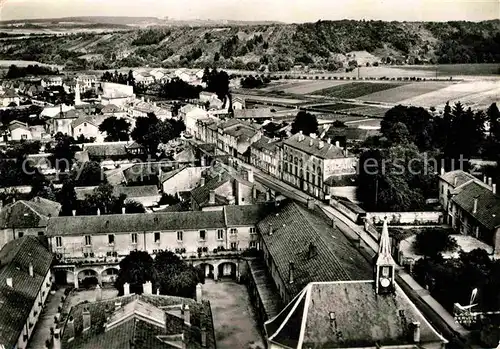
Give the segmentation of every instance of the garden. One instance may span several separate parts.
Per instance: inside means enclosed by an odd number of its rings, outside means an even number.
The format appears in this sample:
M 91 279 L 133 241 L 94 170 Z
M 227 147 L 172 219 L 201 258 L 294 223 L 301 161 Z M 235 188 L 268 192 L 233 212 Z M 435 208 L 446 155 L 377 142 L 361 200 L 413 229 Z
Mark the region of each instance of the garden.
M 369 94 L 398 87 L 404 85 L 401 83 L 386 83 L 364 82 L 352 82 L 354 83 L 344 84 L 325 89 L 315 92 L 315 94 L 332 97 L 341 98 L 351 99 L 360 97 Z

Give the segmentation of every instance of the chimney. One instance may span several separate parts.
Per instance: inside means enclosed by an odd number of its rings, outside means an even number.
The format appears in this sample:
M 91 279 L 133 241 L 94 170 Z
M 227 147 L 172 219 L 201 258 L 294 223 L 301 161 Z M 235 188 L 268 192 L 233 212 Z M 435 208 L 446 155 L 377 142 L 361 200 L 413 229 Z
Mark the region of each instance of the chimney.
M 118 311 L 121 307 L 121 302 L 117 301 L 116 303 L 115 301 L 115 311 Z
M 126 214 L 126 207 L 122 207 L 122 214 Z
M 443 176 L 445 174 L 445 170 L 444 167 L 441 167 L 440 171 L 440 175 Z
M 336 141 L 335 144 L 336 147 L 340 148 L 340 142 L 338 141 Z
M 483 181 L 486 185 L 487 183 L 487 177 L 485 174 L 483 177 Z
M 474 197 L 473 206 L 473 214 L 476 214 L 477 213 L 478 197 L 476 197 L 478 196 Z
M 315 133 L 311 133 L 309 136 L 313 139 L 316 139 L 317 137 Z
M 6 282 L 7 286 L 12 288 L 13 286 L 13 279 L 11 278 L 6 278 Z
M 91 315 L 87 307 L 83 311 L 82 315 L 83 319 L 83 331 L 89 330 L 91 326 Z
M 30 261 L 29 266 L 29 273 L 30 277 L 34 277 L 34 272 L 33 265 Z
M 314 142 L 313 138 L 310 138 L 309 146 L 312 147 Z
M 318 149 L 322 149 L 324 146 L 324 141 L 322 141 L 320 140 L 318 144 Z
M 454 180 L 454 184 L 453 184 L 455 188 L 457 185 L 457 179 L 459 178 L 455 177 Z
M 289 283 L 292 284 L 294 283 L 294 263 L 291 261 L 289 261 Z
M 214 190 L 210 190 L 209 195 L 209 204 L 215 204 L 215 192 Z
M 207 346 L 207 331 L 205 326 L 202 326 L 201 329 L 201 345 L 203 348 Z
M 331 144 L 331 138 L 327 138 L 326 142 L 329 144 Z
M 202 302 L 202 297 L 203 293 L 202 284 L 200 283 L 198 283 L 196 287 L 196 301 L 200 303 Z
M 253 183 L 254 181 L 254 174 L 252 169 L 248 169 L 247 172 L 247 178 L 248 182 Z
M 273 233 L 273 228 L 272 223 L 269 223 L 269 235 L 271 236 Z
M 348 157 L 349 154 L 348 151 L 347 147 L 344 151 L 344 156 L 347 157 Z
M 65 331 L 68 337 L 68 341 L 70 341 L 74 339 L 75 333 L 74 320 L 72 316 L 70 316 L 66 324 Z
M 76 210 L 72 210 L 72 215 L 75 216 L 76 216 Z
M 100 216 L 100 212 L 101 213 L 99 208 L 97 208 L 97 215 Z
M 315 200 L 310 198 L 310 199 L 307 200 L 307 205 L 308 209 L 313 210 L 315 209 L 316 204 Z
M 52 348 L 55 349 L 61 349 L 61 329 L 59 328 L 58 328 L 54 329 L 53 345 Z
M 190 312 L 189 305 L 185 304 L 183 309 L 184 319 L 184 323 L 188 325 L 190 325 Z
M 493 194 L 496 194 L 496 184 L 492 184 L 492 190 Z
M 153 294 L 152 286 L 152 282 L 150 281 L 148 281 L 143 284 L 143 293 L 149 295 Z
M 413 331 L 413 339 L 414 343 L 419 343 L 420 341 L 420 322 L 416 321 L 414 322 L 413 323 L 414 328 Z
M 125 296 L 130 294 L 130 284 L 128 283 L 124 283 L 123 287 L 124 293 Z
M 491 188 L 492 184 L 492 178 L 490 177 L 488 177 L 488 184 Z
M 200 182 L 200 187 L 203 187 L 205 184 L 205 178 L 203 177 L 201 177 Z
M 143 95 L 141 98 L 142 103 L 143 102 L 145 101 L 145 100 Z

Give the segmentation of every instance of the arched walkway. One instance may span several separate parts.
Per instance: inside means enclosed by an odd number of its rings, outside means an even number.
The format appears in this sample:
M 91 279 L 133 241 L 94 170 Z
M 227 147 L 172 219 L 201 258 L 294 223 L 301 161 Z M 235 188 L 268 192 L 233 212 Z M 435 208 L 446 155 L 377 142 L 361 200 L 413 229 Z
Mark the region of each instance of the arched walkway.
M 204 271 L 204 274 L 206 278 L 210 278 L 214 279 L 214 267 L 212 264 L 206 263 L 202 263 L 198 265 L 199 268 Z
M 104 269 L 101 273 L 101 281 L 103 284 L 108 283 L 113 283 L 115 282 L 117 277 L 118 277 L 119 269 L 117 268 L 112 267 L 110 268 Z
M 223 278 L 225 277 L 233 279 L 237 279 L 237 266 L 235 263 L 231 262 L 223 262 L 218 265 L 218 274 L 219 278 Z
M 65 285 L 74 283 L 74 272 L 66 269 L 54 269 L 54 282 L 58 285 Z
M 100 277 L 98 273 L 95 270 L 91 269 L 85 269 L 78 272 L 77 277 L 79 286 L 82 287 L 89 286 L 93 284 L 100 283 Z

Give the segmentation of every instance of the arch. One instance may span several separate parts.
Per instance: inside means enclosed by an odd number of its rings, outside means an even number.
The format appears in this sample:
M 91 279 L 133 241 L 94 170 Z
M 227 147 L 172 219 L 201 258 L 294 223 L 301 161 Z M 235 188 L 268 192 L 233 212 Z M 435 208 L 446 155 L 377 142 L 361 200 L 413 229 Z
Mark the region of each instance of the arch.
M 111 267 L 104 269 L 101 273 L 101 282 L 104 283 L 113 283 L 115 282 L 119 272 L 119 268 L 115 267 Z
M 206 278 L 214 278 L 214 271 L 215 269 L 213 265 L 209 263 L 200 263 L 197 267 L 204 271 L 204 274 Z
M 227 261 L 229 262 L 223 262 L 218 265 L 218 274 L 219 278 L 227 278 L 236 279 L 237 277 L 237 268 L 238 270 L 236 263 Z
M 78 283 L 81 287 L 89 287 L 96 284 L 96 283 L 100 283 L 100 276 L 98 272 L 93 269 L 84 269 L 79 271 L 77 275 Z
M 71 271 L 66 269 L 62 269 L 56 268 L 58 269 L 54 269 L 54 280 L 55 284 L 60 285 L 65 285 L 69 284 L 74 283 L 74 273 Z

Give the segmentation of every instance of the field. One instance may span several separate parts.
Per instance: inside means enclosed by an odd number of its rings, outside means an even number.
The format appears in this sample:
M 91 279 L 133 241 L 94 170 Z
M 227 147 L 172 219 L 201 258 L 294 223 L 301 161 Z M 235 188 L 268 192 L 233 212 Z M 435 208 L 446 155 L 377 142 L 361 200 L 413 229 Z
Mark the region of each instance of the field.
M 337 111 L 355 108 L 360 106 L 355 104 L 341 103 L 336 103 L 334 104 L 325 104 L 317 105 L 313 106 L 313 108 L 318 109 L 330 111 Z
M 403 66 L 398 68 L 409 71 L 422 71 L 431 72 L 435 74 L 437 69 L 438 77 L 447 76 L 475 76 L 496 75 L 500 75 L 500 64 L 494 63 L 485 63 L 481 64 L 446 64 L 435 66 Z
M 360 100 L 378 102 L 395 103 L 421 95 L 448 87 L 452 84 L 448 82 L 420 82 L 416 83 L 412 83 L 386 90 L 376 92 L 371 94 L 365 95 L 359 98 Z
M 351 83 L 340 85 L 318 91 L 314 94 L 332 97 L 348 99 L 352 99 L 360 97 L 365 95 L 374 93 L 380 91 L 388 90 L 403 85 L 400 83 L 392 83 L 358 82 Z

